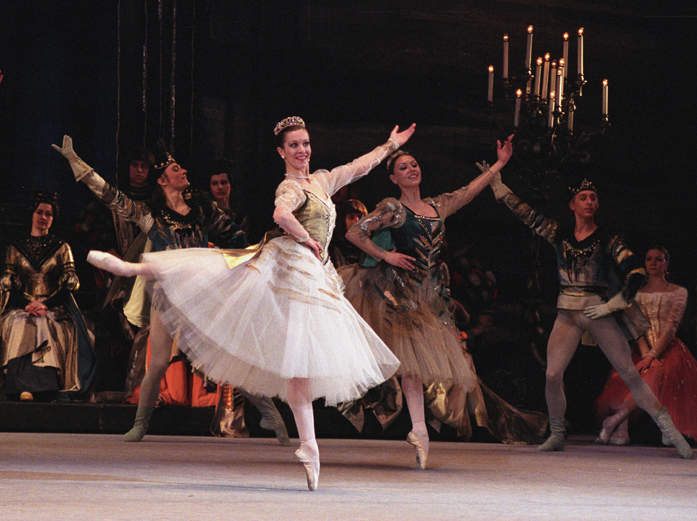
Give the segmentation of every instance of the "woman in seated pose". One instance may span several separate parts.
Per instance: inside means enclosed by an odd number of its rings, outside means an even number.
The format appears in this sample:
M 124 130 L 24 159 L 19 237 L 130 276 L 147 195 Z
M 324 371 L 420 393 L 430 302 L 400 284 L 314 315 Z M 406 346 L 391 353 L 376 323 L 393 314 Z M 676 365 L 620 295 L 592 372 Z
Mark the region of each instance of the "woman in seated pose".
M 415 124 L 400 133 L 396 126 L 387 142 L 345 166 L 310 173 L 311 148 L 309 134 L 301 117 L 289 117 L 276 124 L 277 151 L 285 163 L 285 177 L 276 190 L 274 220 L 285 231 L 284 235 L 245 250 L 191 249 L 145 254 L 142 264 L 129 264 L 95 251 L 88 260 L 113 272 L 127 274 L 142 274 L 150 278 L 153 301 L 167 330 L 179 338 L 180 345 L 195 365 L 212 378 L 249 392 L 278 397 L 288 403 L 293 413 L 301 444 L 294 456 L 304 465 L 309 490 L 317 489 L 320 469 L 319 449 L 315 438 L 312 400 L 323 397 L 328 405 L 355 399 L 391 376 L 400 363 L 343 296 L 341 282 L 327 254 L 335 222 L 335 209 L 330 196 L 343 186 L 365 175 L 414 133 Z
M 4 272 L 0 281 L 0 350 L 5 381 L 4 392 L 8 397 L 18 396 L 21 400 L 54 399 L 60 392 L 68 396 L 79 396 L 85 393 L 94 377 L 96 358 L 93 349 L 94 336 L 87 328 L 72 295 L 79 287 L 72 251 L 66 243 L 49 233 L 54 220 L 58 214 L 57 193 L 35 192 L 31 206 L 31 233 L 9 246 L 6 255 Z
M 635 301 L 651 325 L 650 329 L 632 345 L 632 356 L 640 375 L 653 391 L 660 403 L 667 408 L 678 430 L 684 435 L 697 440 L 697 362 L 683 342 L 675 335 L 685 309 L 687 298 L 687 290 L 666 280 L 670 257 L 668 251 L 662 246 L 655 246 L 646 252 L 645 265 L 649 281 L 635 296 Z M 628 422 L 629 416 L 638 407 L 626 385 L 613 369 L 603 391 L 596 401 L 596 414 L 602 426 L 597 442 L 602 444 L 629 445 Z
M 512 135 L 504 143 L 498 142 L 498 161 L 487 171 L 459 190 L 432 198 L 422 198 L 420 191 L 422 175 L 418 161 L 408 152 L 401 149 L 390 156 L 387 166 L 391 181 L 399 187 L 400 199 L 388 198 L 379 203 L 374 211 L 364 217 L 349 230 L 345 237 L 373 258 L 382 262 L 372 263 L 375 267 L 347 266 L 340 270 L 346 289 L 346 297 L 401 361 L 398 375 L 413 425 L 406 440 L 415 447 L 417 467 L 426 469 L 429 450 L 429 439 L 425 421 L 424 386 L 444 384 L 448 388 L 453 386 L 465 394 L 475 387 L 477 378 L 463 355 L 458 331 L 449 310 L 447 292 L 442 279 L 438 261 L 444 236 L 444 220 L 468 203 L 486 187 L 494 174 L 500 171 L 512 155 Z
M 586 179 L 570 188 L 569 207 L 574 217 L 573 226 L 561 227 L 556 221 L 546 218 L 521 201 L 501 180 L 500 175 L 495 175 L 491 185 L 496 199 L 502 202 L 521 220 L 552 245 L 556 249 L 560 291 L 557 303 L 558 314 L 547 345 L 546 394 L 551 435 L 538 449 L 544 451 L 564 451 L 566 430 L 564 420 L 566 405 L 563 376 L 585 331 L 589 333 L 627 385 L 637 405 L 649 413 L 662 432 L 665 441 L 675 446 L 682 457 L 688 459 L 693 457 L 691 448 L 675 426 L 667 409 L 661 405 L 632 362 L 628 343 L 612 313 L 627 308 L 646 279 L 640 260 L 628 249 L 623 239 L 598 226 L 594 219 L 599 206 L 597 190 L 593 184 Z M 616 266 L 624 276 L 624 285 L 621 292 L 609 299 L 610 276 Z

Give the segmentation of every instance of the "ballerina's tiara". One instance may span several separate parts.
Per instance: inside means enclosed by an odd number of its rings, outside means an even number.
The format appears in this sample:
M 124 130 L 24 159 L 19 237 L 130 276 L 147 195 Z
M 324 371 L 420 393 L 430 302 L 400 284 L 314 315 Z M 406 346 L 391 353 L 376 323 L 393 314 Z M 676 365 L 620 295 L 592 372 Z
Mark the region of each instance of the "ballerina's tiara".
M 411 156 L 411 155 L 408 151 L 400 149 L 400 150 L 395 151 L 394 153 L 390 155 L 386 163 L 386 168 L 391 174 L 391 168 L 394 161 L 398 158 L 403 155 L 407 155 Z
M 277 135 L 287 127 L 295 126 L 299 126 L 305 128 L 305 123 L 303 119 L 294 115 L 293 117 L 288 117 L 277 123 L 274 129 L 274 134 Z
M 573 194 L 577 194 L 582 191 L 589 190 L 597 193 L 597 190 L 593 184 L 593 183 L 584 178 L 582 182 L 578 188 L 569 187 L 569 189 Z

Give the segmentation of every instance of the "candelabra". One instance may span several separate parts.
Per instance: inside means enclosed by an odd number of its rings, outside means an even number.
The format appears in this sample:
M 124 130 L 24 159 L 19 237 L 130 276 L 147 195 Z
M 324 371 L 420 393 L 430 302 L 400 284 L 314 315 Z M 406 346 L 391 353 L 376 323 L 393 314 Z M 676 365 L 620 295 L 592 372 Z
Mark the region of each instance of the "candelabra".
M 608 80 L 602 81 L 602 117 L 600 127 L 592 131 L 576 129 L 574 125 L 574 117 L 586 83 L 584 71 L 584 28 L 578 30 L 575 73 L 570 73 L 569 48 L 569 33 L 563 35 L 561 55 L 554 59 L 550 53 L 538 57 L 533 71 L 533 26 L 528 26 L 525 59 L 522 67 L 509 76 L 509 39 L 507 33 L 503 37 L 503 64 L 501 78 L 503 96 L 501 100 L 494 97 L 494 66 L 489 66 L 487 99 L 490 114 L 499 114 L 498 120 L 507 133 L 515 132 L 515 154 L 531 185 L 538 188 L 548 180 L 550 176 L 557 177 L 589 161 L 587 145 L 594 136 L 601 135 L 609 128 L 608 105 Z

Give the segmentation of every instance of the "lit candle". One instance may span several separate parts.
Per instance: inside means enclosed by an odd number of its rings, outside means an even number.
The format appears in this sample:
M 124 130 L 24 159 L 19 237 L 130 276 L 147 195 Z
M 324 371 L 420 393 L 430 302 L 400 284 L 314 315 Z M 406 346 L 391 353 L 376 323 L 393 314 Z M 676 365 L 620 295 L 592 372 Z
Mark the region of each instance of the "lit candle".
M 494 78 L 493 76 L 494 68 L 493 66 L 489 66 L 488 71 L 489 71 L 488 80 L 488 94 L 487 98 L 490 103 L 493 103 L 493 88 Z
M 542 78 L 541 74 L 543 59 L 540 57 L 538 57 L 537 62 L 535 77 L 534 97 L 539 99 L 540 95 Z
M 516 100 L 514 118 L 514 126 L 516 129 L 519 125 L 520 112 L 521 106 L 522 91 L 523 90 L 519 89 L 516 92 L 516 96 L 517 96 Z
M 577 59 L 577 73 L 581 81 L 584 75 L 583 62 L 583 33 L 584 31 L 582 27 L 578 31 L 578 36 Z
M 544 63 L 542 80 L 542 84 L 541 99 L 547 99 L 548 88 L 549 84 L 549 68 L 550 64 L 549 62 L 551 54 L 547 53 L 544 58 Z
M 549 93 L 549 102 L 548 109 L 549 107 L 548 118 L 548 128 L 553 128 L 554 124 L 555 101 L 555 92 L 553 91 Z
M 569 45 L 568 38 L 569 40 L 569 35 L 568 33 L 564 33 L 563 38 L 564 39 L 563 44 L 563 50 L 562 52 L 564 66 L 568 63 L 568 57 Z M 568 78 L 567 77 L 567 70 L 565 66 L 564 70 L 564 79 Z
M 607 119 L 608 113 L 608 80 L 604 79 L 602 83 L 602 114 L 604 119 Z
M 551 69 L 549 81 L 549 92 L 555 91 L 556 80 L 557 66 L 556 61 L 551 62 Z
M 563 95 L 564 81 L 564 77 L 565 67 L 562 66 L 561 63 L 564 60 L 560 60 L 560 65 L 557 71 L 556 93 L 556 96 L 559 101 L 561 107 L 561 102 Z
M 532 64 L 532 48 L 533 30 L 533 26 L 531 25 L 527 28 L 528 33 L 527 37 L 526 54 L 526 58 L 525 65 L 527 70 L 531 72 Z
M 502 74 L 503 79 L 507 79 L 509 70 L 509 38 L 507 34 L 504 34 L 503 39 L 503 76 Z

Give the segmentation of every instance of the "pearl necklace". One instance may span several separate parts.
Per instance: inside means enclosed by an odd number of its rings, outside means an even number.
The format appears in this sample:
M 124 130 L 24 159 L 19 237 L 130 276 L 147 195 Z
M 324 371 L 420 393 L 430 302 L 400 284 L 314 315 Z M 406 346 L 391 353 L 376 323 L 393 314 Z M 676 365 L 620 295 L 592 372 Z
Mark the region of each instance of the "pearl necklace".
M 284 174 L 284 175 L 291 178 L 303 180 L 310 181 L 309 175 L 308 177 L 302 176 L 294 175 L 287 173 Z

